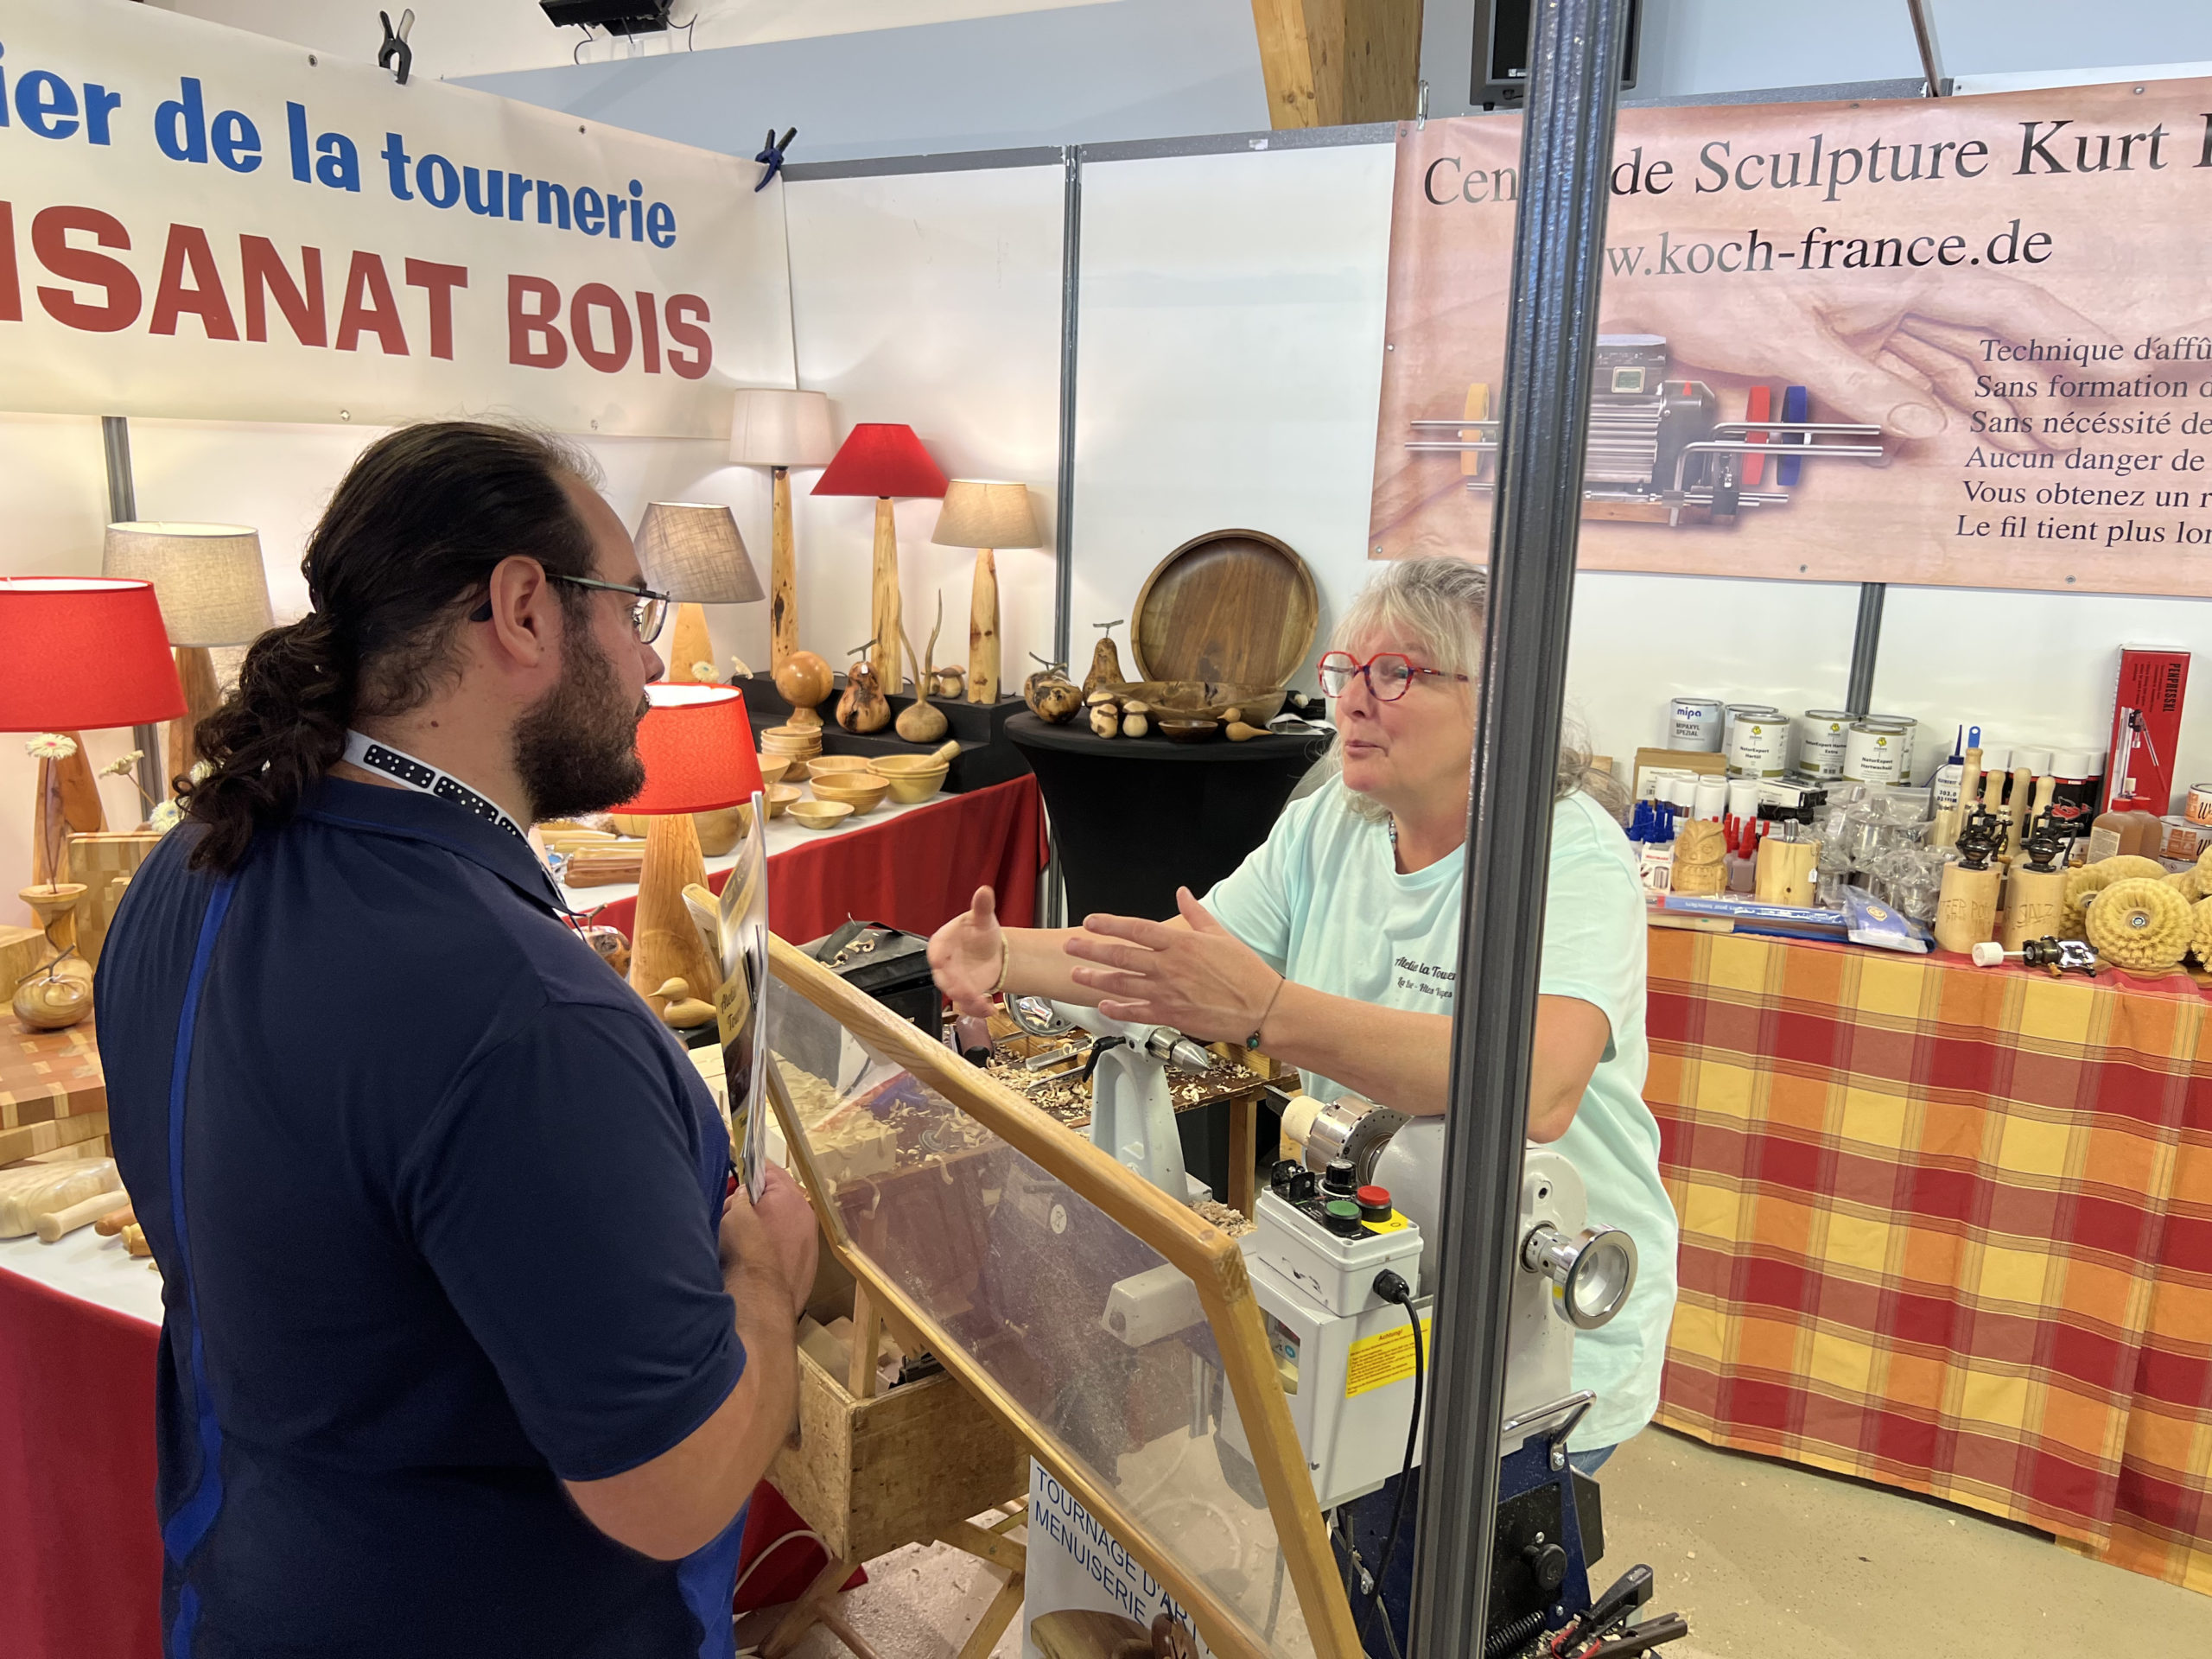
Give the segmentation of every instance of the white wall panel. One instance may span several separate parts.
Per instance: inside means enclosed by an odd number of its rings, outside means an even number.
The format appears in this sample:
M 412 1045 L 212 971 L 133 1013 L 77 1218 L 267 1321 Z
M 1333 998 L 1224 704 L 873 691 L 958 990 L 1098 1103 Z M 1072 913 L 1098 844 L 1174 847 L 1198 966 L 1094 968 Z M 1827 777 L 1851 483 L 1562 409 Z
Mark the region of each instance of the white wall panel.
M 829 394 L 840 440 L 858 422 L 909 423 L 950 477 L 1005 479 L 1029 485 L 1044 548 L 998 552 L 1003 674 L 1018 685 L 1030 652 L 1047 652 L 1052 634 L 1061 304 L 1062 178 L 1057 167 L 798 181 L 787 188 L 800 384 Z M 874 508 L 868 499 L 810 497 L 818 473 L 793 476 L 801 643 L 842 668 L 849 648 L 868 640 Z M 964 663 L 974 554 L 931 543 L 940 504 L 917 499 L 896 504 L 906 615 L 915 651 L 922 652 L 940 592 L 946 620 L 936 660 Z
M 1381 365 L 1392 151 L 1385 145 L 1275 150 L 1094 164 L 1084 168 L 1072 644 L 1077 676 L 1087 664 L 1095 621 L 1129 617 L 1144 578 L 1178 544 L 1210 530 L 1249 527 L 1281 537 L 1307 560 L 1323 594 L 1322 649 L 1340 606 L 1366 575 L 1364 543 Z

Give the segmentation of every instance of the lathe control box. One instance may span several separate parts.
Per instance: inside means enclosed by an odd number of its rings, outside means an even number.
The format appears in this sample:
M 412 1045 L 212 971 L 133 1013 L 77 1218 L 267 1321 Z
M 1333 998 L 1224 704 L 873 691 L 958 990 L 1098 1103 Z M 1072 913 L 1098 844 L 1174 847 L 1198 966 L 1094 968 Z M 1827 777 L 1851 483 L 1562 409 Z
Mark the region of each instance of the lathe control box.
M 1333 1233 L 1313 1211 L 1318 1205 L 1287 1202 L 1272 1192 L 1262 1192 L 1255 1212 L 1255 1230 L 1243 1240 L 1247 1258 L 1261 1261 L 1332 1314 L 1349 1316 L 1389 1305 L 1373 1290 L 1375 1278 L 1386 1269 L 1396 1271 L 1409 1286 L 1418 1283 L 1418 1262 L 1425 1242 L 1420 1230 L 1395 1211 L 1388 1222 L 1363 1224 L 1357 1237 Z

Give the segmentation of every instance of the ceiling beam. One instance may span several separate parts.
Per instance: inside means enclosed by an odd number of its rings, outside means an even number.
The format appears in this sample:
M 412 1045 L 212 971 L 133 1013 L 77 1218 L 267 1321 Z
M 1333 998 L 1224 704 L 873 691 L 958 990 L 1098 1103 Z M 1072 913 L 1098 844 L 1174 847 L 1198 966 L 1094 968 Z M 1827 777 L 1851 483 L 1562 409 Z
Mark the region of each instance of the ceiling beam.
M 1278 129 L 1327 126 L 1413 118 L 1417 109 L 1422 0 L 1251 0 L 1273 128 Z

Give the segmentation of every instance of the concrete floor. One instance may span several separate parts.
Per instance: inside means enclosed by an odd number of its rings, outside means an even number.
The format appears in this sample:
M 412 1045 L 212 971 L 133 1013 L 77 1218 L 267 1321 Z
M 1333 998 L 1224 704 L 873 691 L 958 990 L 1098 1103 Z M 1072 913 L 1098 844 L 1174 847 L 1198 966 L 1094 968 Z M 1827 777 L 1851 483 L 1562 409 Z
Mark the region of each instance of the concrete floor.
M 2111 1655 L 2212 1656 L 2212 1599 L 2073 1555 L 2036 1533 L 1942 1503 L 1775 1461 L 1717 1450 L 1656 1428 L 1628 1443 L 1603 1470 L 1608 1554 L 1592 1577 L 1602 1586 L 1637 1560 L 1651 1565 L 1657 1587 L 1650 1611 L 1683 1611 L 1691 1618 L 1692 1637 L 1664 1650 L 1667 1659 L 1980 1659 L 1999 1655 L 2031 1659 L 2108 1659 Z M 903 1549 L 869 1565 L 871 1584 L 845 1599 L 844 1614 L 885 1659 L 950 1659 L 995 1592 L 999 1577 L 981 1561 L 946 1547 Z M 798 1659 L 846 1659 L 842 1647 L 818 1630 L 798 1648 Z M 1020 1620 L 995 1648 L 993 1659 L 1020 1659 Z

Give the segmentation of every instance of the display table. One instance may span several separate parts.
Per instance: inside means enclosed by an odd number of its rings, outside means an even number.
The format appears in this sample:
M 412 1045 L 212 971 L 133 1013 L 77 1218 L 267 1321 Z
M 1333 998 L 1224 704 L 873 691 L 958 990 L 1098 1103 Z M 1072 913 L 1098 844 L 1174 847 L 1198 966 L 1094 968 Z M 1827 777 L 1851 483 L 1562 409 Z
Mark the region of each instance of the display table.
M 1223 738 L 1183 745 L 1159 737 L 1101 739 L 1081 724 L 1052 725 L 1023 713 L 1007 721 L 1006 737 L 1026 754 L 1043 791 L 1061 861 L 1067 917 L 1073 922 L 1096 912 L 1165 920 L 1177 914 L 1175 888 L 1185 885 L 1201 897 L 1264 840 L 1299 781 L 1326 751 L 1330 736 L 1269 734 L 1238 743 Z
M 1704 1440 L 1927 1493 L 2045 1529 L 2083 1554 L 2212 1593 L 2212 1000 L 2190 979 L 2083 978 L 1802 943 L 1656 930 L 1649 931 L 1649 1103 L 1662 1129 L 1662 1170 L 1681 1220 L 1681 1287 L 1658 1421 Z
M 770 925 L 779 935 L 800 944 L 826 935 L 852 915 L 926 936 L 969 906 L 979 884 L 995 887 L 1000 917 L 1013 925 L 1033 925 L 1039 874 L 1045 862 L 1044 824 L 1036 780 L 1024 776 L 957 796 L 941 796 L 911 806 L 887 803 L 868 815 L 827 830 L 809 830 L 785 816 L 768 823 Z M 574 908 L 628 934 L 634 917 L 636 886 L 626 884 L 565 890 Z M 735 861 L 734 855 L 707 861 L 709 887 L 720 893 Z

